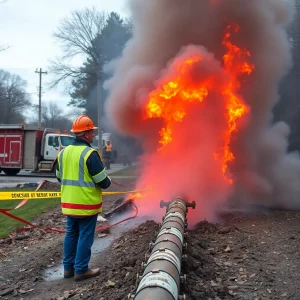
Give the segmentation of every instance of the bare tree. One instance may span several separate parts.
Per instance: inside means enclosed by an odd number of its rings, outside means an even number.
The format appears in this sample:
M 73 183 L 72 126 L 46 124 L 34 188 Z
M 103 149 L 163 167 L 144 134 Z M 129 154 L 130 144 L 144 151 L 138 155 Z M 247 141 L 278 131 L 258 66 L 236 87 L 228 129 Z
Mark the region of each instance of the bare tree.
M 56 58 L 56 60 L 55 61 L 51 61 L 50 72 L 54 73 L 56 75 L 56 79 L 51 82 L 50 87 L 53 87 L 57 85 L 62 82 L 68 87 L 68 83 L 65 81 L 68 79 L 75 79 L 79 77 L 82 73 L 81 69 L 76 67 L 72 67 L 69 62 L 64 62 L 64 60 L 60 58 Z
M 42 127 L 46 128 L 56 128 L 62 131 L 63 132 L 67 131 L 68 133 L 71 128 L 72 122 L 73 120 L 70 119 L 70 113 L 66 114 L 61 106 L 58 105 L 57 102 L 51 101 L 49 102 L 44 102 L 44 103 L 42 107 Z M 36 112 L 34 117 L 31 117 L 28 121 L 28 123 L 32 125 L 38 125 L 37 108 L 34 108 L 35 112 Z
M 12 74 L 4 70 L 0 70 L 0 118 L 2 123 L 9 123 L 20 122 L 24 121 L 24 116 L 23 114 L 26 109 L 31 106 L 31 101 L 29 96 L 26 92 L 26 88 L 27 82 L 18 75 Z
M 50 102 L 44 104 L 42 108 L 42 122 L 45 127 L 49 127 L 54 128 L 58 120 L 62 118 L 63 113 L 63 109 L 55 102 L 54 101 L 50 101 Z
M 83 72 L 81 68 L 72 66 L 72 59 L 79 55 L 83 56 L 87 59 L 91 60 L 97 64 L 99 64 L 99 58 L 100 52 L 99 45 L 96 40 L 97 36 L 100 35 L 102 29 L 105 25 L 106 15 L 95 10 L 95 8 L 90 9 L 86 7 L 84 10 L 72 12 L 70 17 L 68 17 L 62 20 L 58 29 L 54 34 L 54 36 L 60 44 L 64 53 L 61 58 L 56 58 L 56 60 L 50 62 L 50 71 L 54 73 L 58 77 L 51 83 L 51 87 L 66 79 L 78 78 Z

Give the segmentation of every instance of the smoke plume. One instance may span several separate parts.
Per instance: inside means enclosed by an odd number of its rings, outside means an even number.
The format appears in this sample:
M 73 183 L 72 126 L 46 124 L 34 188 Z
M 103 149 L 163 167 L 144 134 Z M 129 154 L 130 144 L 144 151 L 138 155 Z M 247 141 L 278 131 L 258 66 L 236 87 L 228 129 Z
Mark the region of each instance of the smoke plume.
M 183 196 L 197 203 L 197 207 L 193 214 L 194 221 L 204 218 L 213 218 L 218 207 L 233 199 L 238 203 L 245 205 L 255 203 L 292 208 L 299 208 L 300 161 L 297 154 L 287 154 L 288 125 L 281 123 L 273 124 L 272 110 L 279 99 L 278 92 L 279 82 L 291 66 L 291 57 L 288 40 L 285 29 L 291 16 L 292 8 L 283 0 L 162 0 L 154 0 L 148 1 L 132 0 L 128 2 L 134 26 L 134 34 L 124 50 L 122 57 L 111 65 L 114 75 L 105 85 L 109 92 L 106 110 L 117 129 L 124 134 L 133 136 L 143 143 L 144 154 L 140 159 L 142 174 L 136 188 L 150 188 L 143 200 L 138 201 L 141 213 L 154 214 L 159 210 L 159 199 L 169 200 L 175 196 Z M 225 115 L 226 107 L 225 97 L 220 88 L 231 84 L 230 72 L 224 67 L 224 56 L 227 50 L 223 44 L 226 27 L 236 23 L 240 30 L 234 31 L 230 38 L 232 43 L 240 48 L 249 51 L 247 62 L 255 67 L 251 74 L 235 74 L 239 79 L 239 83 L 234 91 L 248 108 L 248 112 L 236 122 L 238 129 L 232 132 L 229 146 L 235 158 L 229 162 L 226 174 L 222 173 L 222 161 L 217 158 L 224 149 L 224 133 L 228 120 Z M 185 101 L 177 96 L 174 102 L 164 102 L 165 117 L 147 117 L 146 108 L 154 94 L 160 94 L 168 80 L 177 80 L 178 65 L 192 56 L 202 58 L 185 72 L 185 82 L 194 88 L 209 81 L 209 93 L 204 101 Z M 161 131 L 166 125 L 166 117 L 178 106 L 185 117 L 178 122 L 172 122 L 172 141 L 161 149 Z

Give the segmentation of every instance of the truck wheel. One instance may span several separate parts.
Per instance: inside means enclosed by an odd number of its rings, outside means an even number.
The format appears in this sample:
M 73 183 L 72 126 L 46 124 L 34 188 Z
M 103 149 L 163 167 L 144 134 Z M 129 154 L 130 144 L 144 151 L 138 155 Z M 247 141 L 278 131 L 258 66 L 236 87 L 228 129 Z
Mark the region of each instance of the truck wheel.
M 22 169 L 14 169 L 4 168 L 2 169 L 5 174 L 9 176 L 13 176 L 17 175 L 20 171 Z

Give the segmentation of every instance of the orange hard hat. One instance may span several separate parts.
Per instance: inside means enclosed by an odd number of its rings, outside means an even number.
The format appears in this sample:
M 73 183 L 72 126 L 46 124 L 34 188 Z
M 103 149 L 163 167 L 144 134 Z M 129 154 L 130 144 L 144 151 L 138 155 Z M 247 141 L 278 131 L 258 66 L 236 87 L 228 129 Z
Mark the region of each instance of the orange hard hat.
M 91 130 L 98 129 L 98 127 L 94 127 L 93 121 L 88 117 L 84 115 L 80 115 L 82 116 L 77 117 L 74 121 L 72 125 L 72 127 L 71 132 L 76 133 L 78 133 Z

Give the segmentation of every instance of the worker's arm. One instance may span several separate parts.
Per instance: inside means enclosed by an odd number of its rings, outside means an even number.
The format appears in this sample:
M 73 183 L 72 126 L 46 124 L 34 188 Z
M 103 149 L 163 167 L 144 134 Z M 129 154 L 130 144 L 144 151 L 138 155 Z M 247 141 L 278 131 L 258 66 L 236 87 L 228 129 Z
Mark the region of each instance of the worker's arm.
M 56 167 L 55 174 L 58 181 L 61 182 L 61 177 L 59 168 L 59 164 L 57 163 L 56 162 Z
M 109 177 L 107 175 L 104 167 L 98 152 L 97 151 L 93 151 L 87 160 L 87 167 L 91 176 L 92 176 L 97 187 L 104 189 L 106 189 L 111 185 L 111 181 Z

